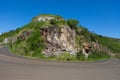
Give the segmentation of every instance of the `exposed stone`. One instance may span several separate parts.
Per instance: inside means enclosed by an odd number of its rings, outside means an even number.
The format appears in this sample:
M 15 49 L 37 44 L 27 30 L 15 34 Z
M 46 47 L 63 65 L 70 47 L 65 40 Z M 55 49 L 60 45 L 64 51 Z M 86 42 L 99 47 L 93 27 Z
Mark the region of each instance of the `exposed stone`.
M 40 17 L 39 16 L 38 21 L 45 21 L 54 19 L 54 17 L 51 17 L 46 16 L 42 17 Z
M 5 38 L 1 43 L 2 44 L 6 44 L 10 42 L 11 41 L 11 37 L 7 37 L 9 38 Z
M 91 48 L 90 44 L 86 43 L 83 43 L 82 55 L 83 53 L 87 59 L 90 54 L 91 49 L 92 51 L 92 46 Z
M 65 26 L 61 27 L 54 26 L 50 26 L 47 28 L 43 28 L 39 29 L 41 30 L 41 33 L 46 40 L 45 49 L 43 52 L 43 54 L 45 54 L 47 56 L 54 55 L 58 55 L 56 56 L 61 55 L 59 54 L 66 51 L 72 53 L 70 54 L 75 54 L 76 52 L 76 50 L 75 45 L 76 47 L 75 43 L 75 39 L 76 35 L 75 31 L 70 29 L 70 28 Z
M 107 54 L 111 56 L 115 54 L 113 54 L 111 52 L 107 47 L 103 46 L 96 42 L 92 42 L 92 47 L 96 50 L 100 52 L 106 53 Z
M 20 33 L 22 34 L 18 36 L 17 39 L 21 40 L 25 40 L 27 38 L 31 35 L 32 31 L 28 31 L 26 30 Z

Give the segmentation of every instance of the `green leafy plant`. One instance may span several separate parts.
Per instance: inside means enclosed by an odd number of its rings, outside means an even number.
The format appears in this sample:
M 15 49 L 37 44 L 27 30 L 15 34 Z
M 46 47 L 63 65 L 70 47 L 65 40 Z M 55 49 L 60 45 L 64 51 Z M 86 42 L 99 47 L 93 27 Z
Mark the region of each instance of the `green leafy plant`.
M 74 19 L 69 19 L 67 22 L 67 23 L 71 29 L 73 29 L 77 27 L 79 23 L 79 21 Z
M 77 60 L 84 61 L 86 60 L 85 55 L 83 55 L 81 50 L 75 54 L 78 54 L 76 56 Z
M 58 55 L 57 60 L 68 61 L 75 60 L 75 55 L 68 53 L 69 52 L 66 52 L 62 53 L 59 57 Z
M 95 50 L 93 51 L 92 51 L 88 58 L 90 60 L 96 60 L 103 59 L 110 58 L 110 55 L 104 52 L 100 52 Z

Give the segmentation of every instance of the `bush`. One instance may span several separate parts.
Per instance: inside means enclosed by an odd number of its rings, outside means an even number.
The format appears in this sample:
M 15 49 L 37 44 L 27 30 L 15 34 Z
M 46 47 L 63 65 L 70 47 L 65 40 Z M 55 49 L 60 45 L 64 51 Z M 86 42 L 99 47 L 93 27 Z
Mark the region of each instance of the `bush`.
M 76 27 L 79 23 L 79 21 L 74 19 L 69 19 L 67 22 L 67 23 L 71 29 L 77 28 Z
M 119 53 L 120 51 L 120 41 L 115 39 L 104 37 L 102 38 L 98 37 L 98 42 L 104 46 L 108 47 L 111 51 L 115 53 Z
M 64 20 L 60 20 L 52 19 L 51 21 L 50 19 L 50 24 L 55 25 L 59 25 L 57 26 L 62 25 L 66 25 L 66 21 Z
M 66 60 L 68 61 L 75 60 L 75 56 L 74 55 L 67 52 L 64 52 L 66 53 L 62 53 L 58 58 L 57 56 L 57 60 L 67 61 Z
M 39 48 L 42 49 L 44 48 L 44 39 L 41 37 L 40 32 L 39 30 L 35 32 L 28 38 L 27 42 L 30 50 L 35 50 Z
M 110 58 L 110 55 L 104 52 L 100 52 L 95 50 L 93 51 L 92 51 L 88 58 L 89 59 L 93 59 L 94 60 L 106 58 Z
M 78 54 L 76 56 L 77 60 L 81 60 L 82 61 L 86 60 L 85 55 L 83 55 L 81 50 L 75 54 Z
M 37 49 L 32 53 L 32 57 L 37 57 L 43 59 L 45 58 L 43 54 L 42 55 L 42 50 L 43 49 L 39 48 Z

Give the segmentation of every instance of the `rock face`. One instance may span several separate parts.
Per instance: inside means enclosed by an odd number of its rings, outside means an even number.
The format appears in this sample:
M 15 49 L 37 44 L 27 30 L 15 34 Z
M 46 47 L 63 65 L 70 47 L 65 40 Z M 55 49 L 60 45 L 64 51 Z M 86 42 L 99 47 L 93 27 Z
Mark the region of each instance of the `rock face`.
M 54 17 L 40 17 L 39 16 L 38 21 L 43 21 L 50 20 L 54 19 Z
M 71 54 L 75 54 L 76 52 L 75 45 L 76 47 L 75 42 L 76 34 L 74 30 L 72 30 L 68 27 L 65 26 L 61 27 L 53 26 L 51 26 L 47 28 L 43 28 L 39 29 L 41 30 L 41 33 L 45 39 L 45 48 L 43 52 L 43 54 L 45 54 L 47 56 L 55 55 L 58 56 L 63 52 L 70 52 Z
M 85 55 L 86 58 L 89 58 L 87 57 L 91 54 L 90 50 L 91 52 L 92 48 L 90 45 L 91 44 L 85 43 L 83 43 L 83 45 L 82 54 Z
M 60 16 L 48 14 L 42 14 L 44 15 L 39 15 L 33 18 L 32 21 L 43 21 L 44 22 L 49 21 L 54 19 L 56 20 L 60 20 L 64 19 Z
M 25 40 L 31 35 L 32 31 L 28 30 L 24 30 L 26 31 L 22 31 L 21 33 L 22 34 L 18 36 L 17 39 L 21 40 Z
M 11 37 L 7 37 L 9 38 L 5 38 L 1 43 L 0 41 L 0 46 L 5 44 L 10 43 L 11 39 Z

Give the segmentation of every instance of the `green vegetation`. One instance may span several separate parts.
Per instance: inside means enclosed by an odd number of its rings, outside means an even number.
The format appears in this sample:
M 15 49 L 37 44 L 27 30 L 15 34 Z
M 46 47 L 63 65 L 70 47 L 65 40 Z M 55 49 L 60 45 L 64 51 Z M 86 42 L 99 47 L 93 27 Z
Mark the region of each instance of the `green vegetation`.
M 57 60 L 68 61 L 75 61 L 76 59 L 75 55 L 71 54 L 67 52 L 65 52 L 63 53 L 55 59 Z
M 14 52 L 20 55 L 33 57 L 37 57 L 43 59 L 59 60 L 66 61 L 82 61 L 97 60 L 101 59 L 110 58 L 110 56 L 108 52 L 114 53 L 117 58 L 120 58 L 120 39 L 116 39 L 102 36 L 89 31 L 88 29 L 80 25 L 79 27 L 78 23 L 79 24 L 78 20 L 73 19 L 65 20 L 60 16 L 56 15 L 48 14 L 43 14 L 36 17 L 34 17 L 30 23 L 22 27 L 15 30 L 11 30 L 10 32 L 2 33 L 4 34 L 0 35 L 0 42 L 1 42 L 6 38 L 10 38 L 12 39 L 10 40 L 15 42 L 9 42 L 8 44 L 13 52 Z M 60 27 L 58 28 L 59 30 L 61 26 L 64 26 L 68 27 L 68 25 L 71 29 L 76 31 L 76 47 L 83 49 L 81 48 L 85 47 L 83 45 L 84 42 L 90 44 L 91 46 L 93 42 L 98 44 L 105 50 L 98 50 L 92 47 L 92 50 L 90 55 L 87 59 L 82 53 L 82 49 L 74 55 L 71 54 L 67 52 L 63 53 L 57 57 L 53 55 L 54 56 L 45 57 L 42 53 L 43 49 L 44 51 L 45 44 L 45 40 L 40 33 L 41 33 L 40 29 L 43 28 L 51 26 L 50 25 Z M 46 16 L 53 17 L 55 18 L 48 21 L 37 21 L 38 17 L 41 17 L 39 16 L 44 17 Z M 14 37 L 12 38 L 10 37 Z M 106 49 L 104 49 L 105 47 Z
M 42 55 L 42 51 L 44 48 L 44 39 L 40 36 L 40 32 L 38 31 L 35 32 L 28 38 L 26 42 L 27 42 L 27 44 L 28 48 L 26 53 L 29 53 L 29 51 L 33 51 L 32 54 L 32 56 L 41 56 Z
M 95 38 L 99 41 L 98 42 L 104 46 L 108 47 L 111 51 L 115 53 L 119 53 L 120 51 L 120 40 L 118 39 L 111 38 L 99 36 L 98 36 Z
M 78 20 L 73 19 L 69 19 L 67 22 L 68 26 L 72 29 L 73 29 L 78 26 L 79 22 Z
M 50 22 L 50 24 L 58 26 L 67 25 L 66 21 L 64 20 L 60 20 L 52 19 Z
M 43 58 L 42 51 L 44 48 L 44 40 L 40 34 L 40 28 L 47 25 L 47 23 L 43 22 L 31 22 L 30 24 L 26 25 L 20 29 L 19 34 L 16 34 L 17 40 L 13 45 L 12 43 L 10 44 L 12 51 L 13 51 L 18 54 L 26 56 L 36 57 Z M 26 34 L 30 31 L 31 31 L 30 35 Z M 27 36 L 25 39 L 22 37 Z M 22 34 L 25 32 L 25 35 Z
M 82 53 L 82 51 L 80 51 L 75 54 L 77 54 L 76 59 L 82 61 L 88 60 L 87 59 L 87 57 L 86 59 Z
M 95 51 L 92 51 L 88 58 L 90 60 L 97 60 L 110 58 L 112 56 L 110 56 L 104 52 L 102 52 L 94 50 Z

